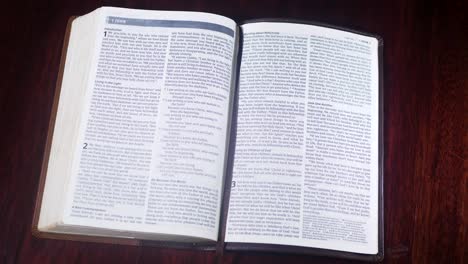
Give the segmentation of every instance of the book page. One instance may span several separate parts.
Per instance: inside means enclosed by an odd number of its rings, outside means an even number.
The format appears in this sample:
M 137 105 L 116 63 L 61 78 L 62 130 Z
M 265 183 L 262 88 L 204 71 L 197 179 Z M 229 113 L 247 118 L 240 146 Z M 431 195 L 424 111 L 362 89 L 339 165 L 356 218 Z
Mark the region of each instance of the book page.
M 377 39 L 338 30 L 302 24 L 257 22 L 243 25 L 243 46 L 240 70 L 237 130 L 232 183 L 226 233 L 226 242 L 261 243 L 302 246 L 371 254 L 378 253 L 378 65 Z
M 103 8 L 96 38 L 96 49 L 86 99 L 87 104 L 80 130 L 79 147 L 76 151 L 63 222 L 68 225 L 94 227 L 126 231 L 187 236 L 210 240 L 217 240 L 229 110 L 231 91 L 231 76 L 235 44 L 236 24 L 231 20 L 217 15 L 202 13 L 135 10 L 116 8 Z

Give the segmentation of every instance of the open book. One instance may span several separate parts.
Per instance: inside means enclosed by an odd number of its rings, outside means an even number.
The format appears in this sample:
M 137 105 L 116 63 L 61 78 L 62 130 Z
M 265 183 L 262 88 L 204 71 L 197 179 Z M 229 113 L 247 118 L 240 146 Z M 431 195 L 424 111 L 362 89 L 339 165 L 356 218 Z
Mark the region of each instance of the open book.
M 383 257 L 382 160 L 382 144 L 381 39 L 372 35 L 297 21 L 257 20 L 239 24 L 228 18 L 210 13 L 154 11 L 102 7 L 89 14 L 72 19 L 68 27 L 34 219 L 34 232 L 43 237 L 137 244 L 144 243 L 205 249 L 254 250 L 308 253 L 374 260 Z

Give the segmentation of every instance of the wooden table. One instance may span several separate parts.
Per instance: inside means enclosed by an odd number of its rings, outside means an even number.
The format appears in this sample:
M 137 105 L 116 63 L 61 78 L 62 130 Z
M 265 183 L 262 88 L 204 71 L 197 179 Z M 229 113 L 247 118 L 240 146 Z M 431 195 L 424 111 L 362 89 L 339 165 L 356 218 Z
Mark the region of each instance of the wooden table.
M 383 37 L 385 44 L 384 58 L 385 110 L 385 263 L 468 263 L 468 174 L 466 170 L 468 131 L 467 127 L 468 59 L 468 3 L 461 1 L 442 1 L 435 3 L 424 1 L 332 1 L 266 0 L 257 2 L 236 0 L 226 1 L 156 1 L 101 1 L 83 0 L 68 3 L 62 0 L 38 1 L 10 0 L 2 4 L 1 27 L 0 134 L 0 263 L 215 263 L 215 253 L 206 252 L 49 240 L 32 237 L 31 232 L 32 217 L 60 57 L 60 52 L 67 20 L 70 16 L 88 13 L 101 5 L 109 5 L 151 9 L 188 10 L 215 12 L 238 20 L 263 17 L 286 17 L 318 21 L 375 33 Z M 225 263 L 349 263 L 344 260 L 298 255 L 228 253 L 224 258 Z

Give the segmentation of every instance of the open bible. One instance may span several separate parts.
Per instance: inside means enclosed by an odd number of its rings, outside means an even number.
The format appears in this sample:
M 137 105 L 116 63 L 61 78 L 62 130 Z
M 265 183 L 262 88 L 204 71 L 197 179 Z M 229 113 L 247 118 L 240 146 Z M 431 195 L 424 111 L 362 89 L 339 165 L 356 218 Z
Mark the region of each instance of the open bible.
M 140 10 L 104 7 L 89 14 L 71 19 L 67 30 L 46 148 L 33 225 L 34 233 L 42 237 L 118 243 L 143 244 L 204 249 L 276 251 L 337 256 L 359 259 L 378 260 L 383 257 L 382 90 L 382 40 L 377 36 L 329 26 L 290 20 L 253 20 L 238 24 L 229 18 L 209 13 Z

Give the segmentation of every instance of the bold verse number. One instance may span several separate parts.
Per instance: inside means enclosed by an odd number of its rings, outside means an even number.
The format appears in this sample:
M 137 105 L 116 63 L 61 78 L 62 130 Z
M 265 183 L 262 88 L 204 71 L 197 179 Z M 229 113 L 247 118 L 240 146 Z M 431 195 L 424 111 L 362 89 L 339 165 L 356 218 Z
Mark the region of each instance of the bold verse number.
M 83 149 L 87 149 L 88 144 L 87 143 L 83 143 Z

